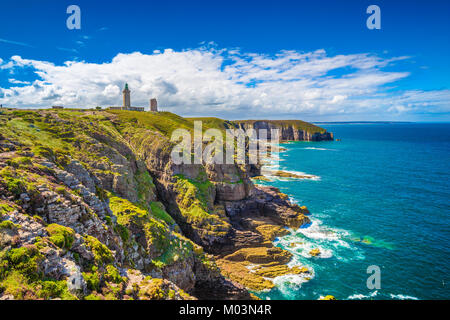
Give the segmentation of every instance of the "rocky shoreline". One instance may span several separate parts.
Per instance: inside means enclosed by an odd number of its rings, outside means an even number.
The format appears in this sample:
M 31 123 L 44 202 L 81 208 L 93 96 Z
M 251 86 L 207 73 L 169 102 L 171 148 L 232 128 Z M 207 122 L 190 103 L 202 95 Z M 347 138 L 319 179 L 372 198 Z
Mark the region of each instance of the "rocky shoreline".
M 286 266 L 292 257 L 289 252 L 273 246 L 273 239 L 309 222 L 307 209 L 291 203 L 288 197 L 275 188 L 254 185 L 251 178 L 261 174 L 258 166 L 226 165 L 175 165 L 170 158 L 170 130 L 177 127 L 191 127 L 193 122 L 169 113 L 150 114 L 118 111 L 69 111 L 39 110 L 29 111 L 11 110 L 0 115 L 0 299 L 248 299 L 257 297 L 250 293 L 273 288 L 273 278 L 289 274 L 309 274 L 308 268 Z

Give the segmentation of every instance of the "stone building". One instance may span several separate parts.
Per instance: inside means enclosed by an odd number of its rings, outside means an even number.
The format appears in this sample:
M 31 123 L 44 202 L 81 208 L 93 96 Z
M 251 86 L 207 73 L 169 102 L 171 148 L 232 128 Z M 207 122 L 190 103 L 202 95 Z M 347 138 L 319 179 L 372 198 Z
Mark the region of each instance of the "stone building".
M 158 112 L 157 101 L 157 99 L 156 98 L 152 98 L 151 100 L 150 98 L 150 111 L 154 112 Z

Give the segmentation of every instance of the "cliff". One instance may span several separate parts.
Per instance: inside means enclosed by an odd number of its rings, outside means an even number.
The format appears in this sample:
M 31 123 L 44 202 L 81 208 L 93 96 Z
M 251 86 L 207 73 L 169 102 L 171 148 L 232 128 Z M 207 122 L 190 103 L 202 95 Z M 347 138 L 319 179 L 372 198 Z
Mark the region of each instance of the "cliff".
M 273 247 L 271 242 L 277 236 L 286 234 L 286 227 L 296 228 L 308 222 L 307 209 L 291 203 L 288 197 L 275 188 L 255 186 L 250 179 L 252 167 L 236 165 L 175 165 L 169 156 L 174 143 L 170 142 L 170 133 L 178 127 L 193 131 L 193 121 L 170 113 L 149 113 L 125 111 L 59 110 L 5 110 L 0 115 L 0 299 L 247 299 L 251 297 L 247 289 L 255 290 L 270 289 L 275 284 L 269 279 L 282 274 L 309 272 L 304 268 L 289 268 L 290 253 Z M 204 129 L 213 128 L 223 129 L 236 123 L 219 120 L 204 123 Z M 249 272 L 248 264 L 255 265 L 257 272 Z
M 241 120 L 239 121 L 234 121 L 239 127 L 245 130 L 252 129 L 267 129 L 268 133 L 272 129 L 280 129 L 280 138 L 284 141 L 322 141 L 333 140 L 333 134 L 324 129 L 300 120 Z
M 198 118 L 186 118 L 192 121 L 202 121 L 202 123 L 210 126 L 211 127 L 223 129 L 241 129 L 245 131 L 252 129 L 258 130 L 261 129 L 267 129 L 268 138 L 272 137 L 270 131 L 273 129 L 280 129 L 280 139 L 283 141 L 330 141 L 334 140 L 333 133 L 329 132 L 326 130 L 310 123 L 299 120 L 241 120 L 225 121 L 219 118 L 207 117 L 200 117 Z M 259 139 L 258 131 L 256 132 Z

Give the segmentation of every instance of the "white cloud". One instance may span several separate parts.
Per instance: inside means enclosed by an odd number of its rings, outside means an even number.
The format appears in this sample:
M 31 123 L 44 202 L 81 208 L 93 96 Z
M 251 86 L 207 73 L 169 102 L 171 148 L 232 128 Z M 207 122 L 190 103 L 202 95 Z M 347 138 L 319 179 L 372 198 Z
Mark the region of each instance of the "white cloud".
M 0 37 L 0 42 L 8 44 L 11 44 L 20 46 L 29 47 L 34 47 L 26 43 L 15 41 L 8 40 L 6 39 L 1 39 Z
M 346 96 L 344 95 L 337 95 L 335 96 L 334 96 L 330 103 L 335 104 L 339 103 L 345 100 L 346 98 Z
M 120 93 L 120 88 L 116 85 L 107 85 L 103 92 L 103 95 L 107 96 L 105 97 L 117 98 L 117 97 Z
M 8 79 L 9 82 L 13 84 L 30 84 L 30 82 L 26 81 L 22 81 L 14 79 Z
M 14 62 L 12 61 L 7 62 L 9 63 L 1 64 L 0 65 L 0 70 L 10 69 L 14 67 Z M 1 62 L 3 63 L 3 61 Z M 10 71 L 12 71 L 11 69 Z
M 119 54 L 109 62 L 100 64 L 72 61 L 57 66 L 51 62 L 25 59 L 15 55 L 0 68 L 13 70 L 31 67 L 39 78 L 32 83 L 21 87 L 0 88 L 0 102 L 6 105 L 18 107 L 46 107 L 55 104 L 71 107 L 85 107 L 121 105 L 121 89 L 127 81 L 132 92 L 132 106 L 148 106 L 149 97 L 157 97 L 162 109 L 185 115 L 217 115 L 230 118 L 244 118 L 278 116 L 293 114 L 314 116 L 340 114 L 396 113 L 401 112 L 450 112 L 450 90 L 432 91 L 391 91 L 386 85 L 392 86 L 397 81 L 410 75 L 406 72 L 386 72 L 382 68 L 409 57 L 397 57 L 386 59 L 367 53 L 330 56 L 322 49 L 312 52 L 282 51 L 273 56 L 223 49 L 200 48 L 181 51 L 169 49 L 162 51 L 156 50 L 151 54 L 136 52 L 128 54 Z

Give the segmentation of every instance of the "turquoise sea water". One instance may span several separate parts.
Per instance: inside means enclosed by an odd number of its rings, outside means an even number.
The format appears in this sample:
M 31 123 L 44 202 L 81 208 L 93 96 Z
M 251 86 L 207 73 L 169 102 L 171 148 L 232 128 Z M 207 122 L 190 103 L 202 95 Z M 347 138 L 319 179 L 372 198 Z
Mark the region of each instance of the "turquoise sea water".
M 297 142 L 282 145 L 289 150 L 280 154 L 280 166 L 282 170 L 311 174 L 319 177 L 314 180 L 278 180 L 267 184 L 277 186 L 301 205 L 306 205 L 311 213 L 312 225 L 298 230 L 291 235 L 275 240 L 277 245 L 294 253 L 294 264 L 304 264 L 313 270 L 313 278 L 306 282 L 298 277 L 277 278 L 278 289 L 261 294 L 261 298 L 280 299 L 315 299 L 330 294 L 339 299 L 450 299 L 450 124 L 356 124 L 326 125 L 322 127 L 333 132 L 340 142 Z M 367 269 L 372 264 L 381 268 L 381 290 L 369 290 L 366 285 Z M 307 253 L 313 248 L 319 248 L 322 254 L 315 259 Z

